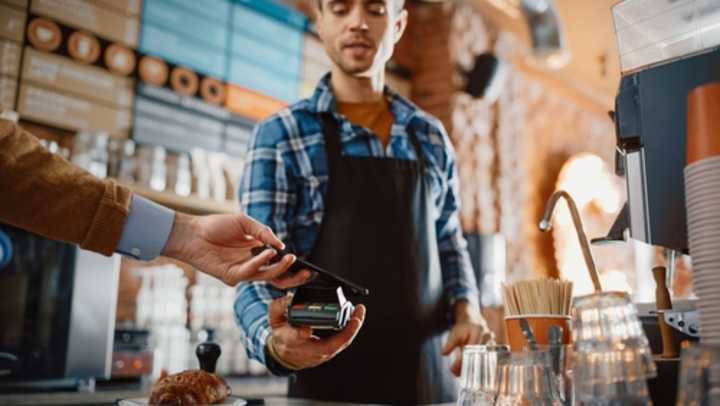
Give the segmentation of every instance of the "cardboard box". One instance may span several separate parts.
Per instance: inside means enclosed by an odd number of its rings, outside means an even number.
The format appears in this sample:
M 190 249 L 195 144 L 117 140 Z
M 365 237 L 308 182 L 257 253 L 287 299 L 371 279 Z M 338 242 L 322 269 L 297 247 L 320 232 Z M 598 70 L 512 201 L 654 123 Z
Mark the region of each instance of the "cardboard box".
M 228 84 L 227 93 L 226 107 L 230 110 L 242 116 L 250 119 L 259 121 L 265 119 L 270 115 L 287 106 L 287 103 L 236 85 Z
M 167 0 L 146 0 L 142 18 L 143 24 L 151 23 L 156 26 L 176 32 L 182 36 L 186 36 L 192 39 L 216 48 L 221 52 L 227 47 L 229 25 L 227 22 L 223 24 L 213 19 L 186 9 Z M 183 2 L 180 4 L 192 3 L 192 2 Z M 219 1 L 219 5 L 224 4 Z
M 132 106 L 133 98 L 134 80 L 126 77 L 117 76 L 99 67 L 86 65 L 63 56 L 41 52 L 26 46 L 22 70 L 23 81 L 28 81 L 45 86 L 49 88 L 75 94 L 107 103 L 113 107 L 124 107 L 128 108 Z
M 194 0 L 190 1 L 184 0 L 161 0 L 164 2 L 177 8 L 181 8 L 187 10 L 196 15 L 206 17 L 214 20 L 219 24 L 228 27 L 229 25 L 231 14 L 231 2 L 234 0 Z
M 141 43 L 139 48 L 141 52 L 159 57 L 172 63 L 186 66 L 201 73 L 220 79 L 226 79 L 226 49 L 215 48 L 203 43 L 190 39 L 168 29 L 149 23 L 144 23 L 142 27 Z
M 0 0 L 0 4 L 3 4 L 11 6 L 17 9 L 19 9 L 23 11 L 27 9 L 28 1 L 29 0 Z
M 20 91 L 17 110 L 22 118 L 73 131 L 85 130 L 90 131 L 105 131 L 113 135 L 127 137 L 131 123 L 131 111 L 127 109 L 118 109 L 107 107 L 87 99 L 52 90 L 29 83 L 21 82 Z
M 227 120 L 231 116 L 229 111 L 222 106 L 210 104 L 196 97 L 189 97 L 183 96 L 167 88 L 156 87 L 147 85 L 140 83 L 137 89 L 137 95 L 146 97 L 156 101 L 161 101 L 172 106 L 177 107 L 222 121 Z
M 196 133 L 209 136 L 214 136 L 221 137 L 225 128 L 225 122 L 206 115 L 157 100 L 150 99 L 142 96 L 138 96 L 135 106 L 135 110 L 136 114 L 164 118 L 185 126 L 191 129 Z
M 121 42 L 132 47 L 136 47 L 137 43 L 139 28 L 138 18 L 124 15 L 101 6 L 90 0 L 32 0 L 30 9 L 33 13 L 51 18 L 75 28 L 85 29 L 107 39 Z
M 307 17 L 295 8 L 280 3 L 276 1 L 254 0 L 236 0 L 234 1 L 239 4 L 235 7 L 245 7 L 261 13 L 281 22 L 299 31 L 303 31 L 307 28 L 308 22 Z
M 245 5 L 235 4 L 233 10 L 232 28 L 234 33 L 243 33 L 255 38 L 259 41 L 266 43 L 270 46 L 280 47 L 290 52 L 300 52 L 303 46 L 303 30 L 281 22 L 274 18 L 252 9 Z M 263 1 L 258 1 L 253 4 L 266 3 Z
M 24 36 L 27 14 L 24 12 L 0 3 L 0 37 L 22 43 Z
M 21 56 L 21 46 L 13 41 L 5 40 L 0 40 L 0 75 L 5 75 L 13 77 L 18 77 L 19 73 Z
M 140 14 L 142 10 L 142 0 L 94 0 L 105 8 L 118 11 L 128 15 L 134 15 L 136 16 Z
M 250 147 L 249 142 L 245 142 L 239 141 L 232 139 L 226 139 L 225 143 L 224 152 L 232 157 L 242 157 L 246 156 L 249 148 Z
M 273 46 L 269 46 L 264 41 L 260 41 L 255 38 L 242 33 L 234 33 L 231 38 L 231 51 L 235 54 L 234 58 L 244 58 L 271 71 L 276 71 L 281 72 L 287 76 L 296 78 L 300 76 L 301 70 L 302 56 L 299 50 L 291 51 L 281 48 Z
M 138 96 L 135 108 L 135 117 L 133 133 L 133 137 L 136 141 L 164 146 L 173 150 L 188 151 L 197 147 L 210 150 L 218 151 L 222 150 L 222 136 L 225 126 L 223 122 L 204 115 L 195 113 L 157 100 L 153 100 L 142 96 Z
M 11 110 L 15 110 L 15 101 L 17 86 L 17 78 L 5 76 L 0 76 L 0 110 L 4 109 Z
M 293 102 L 298 99 L 298 94 L 299 78 L 289 76 L 279 71 L 269 69 L 244 58 L 232 54 L 230 64 L 230 69 L 228 77 L 229 81 L 279 100 Z

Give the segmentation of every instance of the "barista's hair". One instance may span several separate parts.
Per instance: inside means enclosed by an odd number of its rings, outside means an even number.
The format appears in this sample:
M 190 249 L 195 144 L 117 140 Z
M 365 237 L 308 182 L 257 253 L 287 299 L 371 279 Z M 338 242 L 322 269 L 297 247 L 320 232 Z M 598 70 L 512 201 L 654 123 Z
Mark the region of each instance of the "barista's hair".
M 395 5 L 395 10 L 396 12 L 400 12 L 404 7 L 405 0 L 386 0 L 389 2 L 393 2 Z M 319 10 L 322 10 L 322 6 L 323 0 L 316 0 L 317 5 Z

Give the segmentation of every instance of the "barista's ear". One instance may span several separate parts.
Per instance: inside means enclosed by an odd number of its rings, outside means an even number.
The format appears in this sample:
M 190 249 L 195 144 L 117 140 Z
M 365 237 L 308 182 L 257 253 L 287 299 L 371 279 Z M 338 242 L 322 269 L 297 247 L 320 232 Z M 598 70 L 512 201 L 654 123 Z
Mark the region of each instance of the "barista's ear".
M 408 13 L 406 9 L 402 9 L 398 15 L 395 20 L 394 29 L 394 43 L 397 43 L 401 38 L 407 26 L 408 17 Z

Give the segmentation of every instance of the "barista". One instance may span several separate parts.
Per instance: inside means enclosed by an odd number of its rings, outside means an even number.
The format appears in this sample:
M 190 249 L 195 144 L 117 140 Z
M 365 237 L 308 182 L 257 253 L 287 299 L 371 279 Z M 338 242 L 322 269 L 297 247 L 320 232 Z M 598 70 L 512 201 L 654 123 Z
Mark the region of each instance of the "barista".
M 369 309 L 365 321 L 353 345 L 338 354 L 318 346 L 308 347 L 318 340 L 307 327 L 292 327 L 283 316 L 288 298 L 276 299 L 284 293 L 263 283 L 241 284 L 235 308 L 251 356 L 267 365 L 276 374 L 296 373 L 289 386 L 289 396 L 323 400 L 371 403 L 416 404 L 454 401 L 457 391 L 450 372 L 460 374 L 460 356 L 451 366 L 447 355 L 467 344 L 484 343 L 493 338 L 479 310 L 476 284 L 458 219 L 458 184 L 454 152 L 441 122 L 385 86 L 384 68 L 405 28 L 408 17 L 401 0 L 318 0 L 317 28 L 333 66 L 331 72 L 319 82 L 312 97 L 292 105 L 259 124 L 254 133 L 248 166 L 241 187 L 241 205 L 247 213 L 273 228 L 292 251 L 309 258 L 311 262 L 370 289 L 369 298 L 351 298 Z M 360 317 L 349 325 L 356 330 L 361 322 Z M 346 332 L 338 341 L 353 339 Z

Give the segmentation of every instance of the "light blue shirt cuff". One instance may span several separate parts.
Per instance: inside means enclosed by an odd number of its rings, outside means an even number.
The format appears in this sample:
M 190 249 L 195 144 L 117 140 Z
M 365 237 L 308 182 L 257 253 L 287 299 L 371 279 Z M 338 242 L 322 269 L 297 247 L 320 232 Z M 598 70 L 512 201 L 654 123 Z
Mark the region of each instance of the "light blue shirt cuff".
M 147 261 L 159 256 L 166 244 L 174 222 L 175 212 L 140 196 L 133 195 L 130 210 L 116 252 L 141 260 Z

